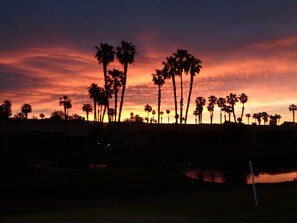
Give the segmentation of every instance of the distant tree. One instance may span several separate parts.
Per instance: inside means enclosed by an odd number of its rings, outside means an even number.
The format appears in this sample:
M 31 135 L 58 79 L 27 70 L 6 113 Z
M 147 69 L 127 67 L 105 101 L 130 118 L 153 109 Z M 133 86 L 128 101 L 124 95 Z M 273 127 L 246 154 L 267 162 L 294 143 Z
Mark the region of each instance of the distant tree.
M 152 109 L 151 105 L 147 104 L 146 106 L 145 104 L 144 111 L 148 112 L 147 113 L 147 120 L 146 118 L 148 124 L 149 118 L 149 114 L 152 110 Z
M 98 120 L 97 119 L 97 108 L 96 110 L 97 101 L 99 100 L 99 96 L 101 92 L 100 93 L 100 89 L 97 84 L 93 83 L 92 83 L 90 87 L 88 89 L 89 95 L 92 100 L 93 98 L 94 104 L 94 121 Z
M 260 113 L 255 113 L 253 114 L 253 118 L 255 118 L 258 122 L 259 125 L 261 125 L 262 116 L 262 112 L 258 112 Z
M 278 114 L 274 114 L 276 115 L 271 115 L 269 116 L 270 120 L 270 125 L 277 125 L 279 121 L 279 119 L 282 117 Z
M 116 48 L 116 52 L 118 60 L 123 66 L 124 68 L 123 73 L 124 71 L 123 85 L 121 98 L 119 112 L 118 122 L 120 122 L 121 116 L 124 100 L 125 91 L 126 89 L 128 65 L 131 64 L 133 64 L 135 60 L 135 55 L 137 54 L 136 49 L 136 47 L 131 43 L 125 42 L 127 41 L 122 41 L 121 44 L 121 46 Z
M 195 124 L 197 124 L 197 118 L 198 114 L 199 114 L 197 110 L 195 110 L 194 109 L 193 114 L 195 117 Z
M 82 109 L 85 113 L 86 111 L 86 116 L 88 122 L 89 120 L 89 113 L 93 111 L 93 109 L 92 105 L 88 104 L 83 104 Z
M 297 111 L 297 105 L 293 104 L 289 105 L 289 109 L 288 107 L 289 111 L 292 111 L 293 117 L 293 123 L 295 123 L 295 111 Z
M 152 112 L 153 118 L 152 116 L 153 120 L 155 120 L 154 115 L 155 117 L 156 111 L 154 110 L 152 110 Z
M 162 72 L 161 70 L 156 70 L 156 72 L 152 74 L 152 79 L 154 84 L 158 86 L 158 125 L 160 122 L 160 115 L 161 99 L 161 87 L 164 85 L 165 81 L 165 77 Z
M 168 116 L 168 125 L 170 121 L 169 113 L 170 115 L 170 109 L 169 111 L 167 108 L 166 113 Z
M 11 109 L 12 105 L 10 101 L 9 100 L 5 100 L 1 106 L 0 104 L 0 119 L 5 120 L 10 119 L 8 118 L 12 115 L 12 111 Z
M 103 67 L 104 79 L 104 88 L 107 93 L 110 89 L 108 88 L 110 87 L 108 84 L 107 67 L 110 63 L 114 61 L 114 56 L 115 52 L 113 46 L 110 45 L 106 43 L 100 43 L 100 46 L 95 46 L 95 47 L 97 51 L 95 55 L 96 58 L 100 66 L 101 63 Z M 107 96 L 107 102 L 106 100 L 107 107 L 107 111 L 109 108 L 109 101 Z
M 269 116 L 270 115 L 266 112 L 262 112 L 261 116 L 263 120 L 265 126 L 266 123 L 267 124 Z
M 39 116 L 42 120 L 43 119 L 45 118 L 45 115 L 42 113 L 40 113 Z
M 242 93 L 243 94 L 239 95 L 238 100 L 239 98 L 240 103 L 242 103 L 242 110 L 240 118 L 242 119 L 243 117 L 244 112 L 245 108 L 244 105 L 248 100 L 248 96 L 246 94 Z
M 163 116 L 164 112 L 162 111 L 160 111 L 161 123 L 163 123 Z
M 225 105 L 222 109 L 224 112 L 228 114 L 228 120 L 230 123 L 231 119 L 231 113 L 233 112 L 232 107 L 232 106 Z M 225 122 L 226 120 L 226 115 L 225 117 Z
M 217 104 L 220 109 L 220 124 L 222 124 L 222 113 L 223 109 L 226 104 L 226 99 L 222 97 L 220 97 L 219 99 L 218 97 Z
M 66 121 L 68 118 L 68 113 L 69 109 L 73 108 L 72 107 L 72 103 L 71 100 L 68 96 L 64 95 L 63 96 L 59 98 L 59 105 L 62 106 L 63 106 L 64 110 L 64 115 Z
M 112 122 L 113 120 L 114 116 L 116 120 L 115 113 L 115 109 L 111 108 L 109 108 L 108 112 L 108 116 L 111 118 L 109 118 Z
M 248 120 L 248 125 L 249 123 L 249 118 L 252 116 L 249 114 L 250 113 L 246 114 L 246 116 Z
M 231 107 L 234 119 L 235 124 L 236 122 L 235 107 L 236 102 L 238 102 L 238 98 L 237 98 L 236 94 L 231 93 L 226 97 L 227 101 L 227 102 Z
M 21 112 L 24 113 L 25 117 L 25 119 L 28 119 L 28 113 L 32 112 L 32 106 L 29 104 L 23 104 L 21 108 Z
M 21 112 L 17 112 L 14 116 L 13 119 L 16 120 L 22 120 L 26 119 L 25 114 Z
M 75 113 L 76 114 L 73 114 L 69 116 L 68 117 L 69 120 L 72 120 L 83 121 L 86 119 L 80 115 L 79 115 Z
M 196 111 L 198 114 L 198 121 L 200 125 L 202 122 L 202 114 L 206 101 L 207 100 L 203 97 L 199 96 L 200 97 L 197 97 L 195 101 L 196 107 Z
M 209 103 L 207 108 L 210 113 L 210 122 L 212 125 L 213 119 L 214 107 L 217 102 L 217 98 L 214 96 L 212 95 L 208 97 L 208 101 Z
M 65 119 L 64 114 L 64 112 L 62 111 L 54 111 L 53 113 L 52 111 L 50 118 L 48 119 L 55 121 L 59 121 Z

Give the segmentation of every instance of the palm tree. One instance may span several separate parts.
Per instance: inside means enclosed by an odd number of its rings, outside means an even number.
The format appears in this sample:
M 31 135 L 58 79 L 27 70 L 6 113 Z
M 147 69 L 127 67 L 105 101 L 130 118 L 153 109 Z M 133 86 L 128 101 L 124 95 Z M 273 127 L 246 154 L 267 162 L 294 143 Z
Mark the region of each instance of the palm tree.
M 154 117 L 155 113 L 156 115 L 156 111 L 154 110 L 152 110 L 152 116 L 153 114 L 152 120 L 154 121 L 155 120 Z
M 249 114 L 250 113 L 246 114 L 246 116 L 248 120 L 248 125 L 249 123 L 249 118 L 252 116 Z
M 258 122 L 259 125 L 261 125 L 262 116 L 262 112 L 257 113 L 253 114 L 253 118 L 255 118 Z
M 22 113 L 25 114 L 25 119 L 28 119 L 28 113 L 32 112 L 32 106 L 30 104 L 26 104 L 26 103 L 22 105 L 21 110 Z
M 267 112 L 262 112 L 262 116 L 264 123 L 264 125 L 267 124 L 269 116 Z
M 195 110 L 194 109 L 193 114 L 195 117 L 195 124 L 197 124 L 197 117 L 199 114 L 197 110 Z
M 63 96 L 59 98 L 59 105 L 64 107 L 64 115 L 66 121 L 68 118 L 68 110 L 72 108 L 72 104 L 71 100 L 68 96 L 64 95 Z
M 242 118 L 244 113 L 244 109 L 245 109 L 244 105 L 248 100 L 248 96 L 246 94 L 242 93 L 243 94 L 239 95 L 238 100 L 239 98 L 240 103 L 242 103 L 242 109 L 241 116 L 240 116 L 242 120 Z
M 162 124 L 163 116 L 164 112 L 162 111 L 160 111 L 161 122 Z
M 295 111 L 297 111 L 297 105 L 293 104 L 289 105 L 289 109 L 288 107 L 289 111 L 292 111 L 293 115 L 293 123 L 295 123 Z
M 96 46 L 95 47 L 97 50 L 95 56 L 100 66 L 101 63 L 103 66 L 104 80 L 105 86 L 104 86 L 106 91 L 109 91 L 109 88 L 107 80 L 107 67 L 109 63 L 113 62 L 115 52 L 113 46 L 109 45 L 106 43 L 100 43 L 100 47 Z M 107 109 L 109 109 L 109 102 L 107 97 Z
M 215 104 L 210 102 L 207 107 L 207 108 L 210 113 L 210 124 L 212 124 L 213 120 L 214 105 Z
M 120 104 L 120 108 L 119 113 L 118 122 L 120 122 L 121 115 L 124 101 L 124 97 L 126 88 L 127 78 L 128 64 L 133 64 L 135 60 L 135 55 L 137 54 L 136 49 L 136 47 L 131 43 L 125 42 L 127 41 L 122 41 L 121 43 L 121 47 L 117 47 L 117 57 L 119 61 L 124 67 L 124 72 L 123 85 L 121 99 Z
M 191 97 L 192 89 L 194 80 L 194 76 L 195 78 L 196 74 L 199 74 L 202 67 L 201 64 L 202 63 L 201 60 L 198 59 L 193 56 L 189 57 L 189 63 L 190 83 L 188 99 L 187 103 L 185 119 L 185 123 L 186 125 L 188 113 Z
M 175 58 L 171 56 L 166 58 L 167 61 L 166 62 L 164 61 L 161 63 L 165 66 L 164 67 L 162 71 L 163 74 L 165 79 L 171 79 L 172 81 L 173 90 L 174 96 L 175 115 L 175 121 L 176 125 L 178 122 L 177 105 L 177 101 L 176 84 L 175 80 L 176 70 L 176 62 Z
M 154 83 L 154 84 L 158 86 L 158 125 L 160 122 L 160 114 L 161 98 L 161 88 L 164 84 L 165 82 L 165 78 L 161 70 L 157 70 L 155 71 L 157 72 L 152 74 L 153 78 L 152 79 Z
M 252 117 L 256 123 L 257 119 L 258 121 L 258 114 L 256 113 L 254 113 Z
M 98 107 L 99 105 L 98 112 L 98 118 L 100 123 L 103 123 L 106 112 L 106 110 L 108 114 L 107 105 L 108 98 L 112 97 L 111 96 L 111 91 L 110 87 L 108 93 L 104 88 L 100 87 L 99 88 L 99 94 L 97 99 Z M 109 119 L 110 121 L 110 117 L 108 117 Z
M 86 112 L 87 121 L 89 121 L 89 113 L 93 111 L 93 109 L 92 105 L 88 104 L 83 104 L 82 109 L 85 113 Z
M 200 125 L 202 122 L 202 114 L 206 101 L 207 100 L 203 97 L 200 96 L 196 98 L 195 102 L 196 106 L 196 110 L 198 114 L 198 119 Z
M 222 112 L 224 107 L 226 103 L 226 99 L 222 97 L 221 97 L 217 99 L 217 104 L 220 109 L 220 124 L 222 124 Z
M 152 109 L 151 105 L 147 104 L 146 106 L 145 104 L 144 111 L 146 111 L 148 114 L 146 121 L 147 119 L 147 123 L 148 123 L 149 119 L 149 114 L 152 110 Z
M 123 85 L 124 74 L 123 72 L 116 69 L 111 70 L 113 71 L 108 71 L 108 72 L 110 76 L 110 84 L 113 85 L 113 89 L 115 97 L 115 105 L 114 110 L 115 122 L 117 119 L 117 111 L 118 93 L 120 89 Z
M 166 113 L 168 116 L 168 125 L 170 121 L 169 113 L 170 115 L 170 109 L 169 111 L 167 108 Z
M 93 98 L 94 104 L 94 121 L 98 120 L 97 119 L 96 112 L 97 114 L 96 106 L 100 92 L 100 89 L 97 84 L 93 83 L 92 83 L 90 87 L 88 89 L 89 95 L 92 100 Z
M 226 113 L 228 114 L 228 120 L 230 123 L 231 117 L 231 115 L 232 111 L 233 111 L 231 106 L 225 105 L 222 110 Z M 225 122 L 226 120 L 226 114 L 225 116 Z
M 227 99 L 227 103 L 231 105 L 232 113 L 233 111 L 234 122 L 236 123 L 235 108 L 234 108 L 237 101 L 238 103 L 238 99 L 236 95 L 236 94 L 231 93 L 225 98 Z

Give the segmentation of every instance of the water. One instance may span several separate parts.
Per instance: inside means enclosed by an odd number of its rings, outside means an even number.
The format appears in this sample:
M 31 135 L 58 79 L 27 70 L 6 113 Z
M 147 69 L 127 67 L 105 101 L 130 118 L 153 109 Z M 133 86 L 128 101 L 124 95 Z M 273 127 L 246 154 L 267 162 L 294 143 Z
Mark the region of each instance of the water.
M 222 183 L 232 182 L 241 183 L 252 184 L 251 174 L 229 172 L 225 172 L 213 170 L 189 170 L 184 172 L 184 174 L 188 177 L 199 180 L 207 182 Z M 297 181 L 297 170 L 287 170 L 289 171 L 284 171 L 277 173 L 262 173 L 255 175 L 255 183 L 271 183 L 290 182 Z

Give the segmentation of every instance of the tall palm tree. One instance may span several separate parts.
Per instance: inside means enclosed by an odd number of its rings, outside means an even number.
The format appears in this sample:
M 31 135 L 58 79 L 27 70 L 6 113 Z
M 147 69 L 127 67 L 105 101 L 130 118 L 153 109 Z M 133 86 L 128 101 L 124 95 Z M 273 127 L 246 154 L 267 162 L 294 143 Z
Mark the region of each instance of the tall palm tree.
M 59 105 L 64 107 L 64 112 L 65 120 L 69 119 L 68 118 L 68 110 L 72 108 L 72 104 L 71 100 L 68 96 L 64 95 L 63 96 L 59 98 Z
M 170 121 L 169 113 L 170 115 L 170 110 L 168 109 L 167 108 L 166 113 L 168 116 L 168 125 Z
M 154 84 L 158 86 L 158 125 L 160 122 L 160 114 L 161 98 L 161 88 L 164 84 L 165 82 L 165 78 L 161 70 L 156 70 L 156 73 L 153 73 L 152 76 L 153 76 L 152 79 L 154 83 Z
M 101 63 L 103 66 L 104 80 L 105 86 L 104 86 L 106 91 L 109 91 L 108 87 L 107 76 L 107 68 L 108 64 L 114 61 L 114 56 L 115 52 L 113 46 L 110 45 L 106 43 L 100 43 L 100 47 L 96 46 L 95 47 L 97 50 L 95 56 L 100 66 Z M 109 109 L 109 101 L 107 97 L 107 109 Z
M 93 111 L 93 109 L 92 105 L 88 104 L 83 104 L 82 109 L 85 113 L 86 112 L 87 121 L 89 121 L 89 113 Z
M 236 122 L 235 107 L 236 102 L 238 102 L 238 98 L 237 98 L 236 94 L 231 93 L 225 98 L 227 99 L 227 103 L 231 105 L 232 110 L 234 119 L 235 124 Z
M 146 111 L 148 115 L 146 121 L 147 119 L 147 124 L 149 120 L 149 114 L 152 110 L 152 109 L 151 105 L 147 104 L 146 106 L 145 104 L 144 111 Z
M 289 111 L 292 111 L 293 115 L 293 123 L 295 123 L 295 111 L 297 111 L 297 105 L 293 104 L 289 105 L 289 109 L 288 107 Z
M 32 106 L 30 104 L 26 104 L 26 103 L 21 106 L 21 111 L 24 115 L 25 113 L 25 119 L 28 119 L 28 113 L 32 112 Z
M 202 122 L 202 114 L 206 101 L 206 99 L 204 97 L 200 96 L 196 98 L 195 102 L 196 106 L 196 110 L 198 114 L 198 119 L 200 125 Z
M 111 90 L 109 86 L 108 89 L 108 93 L 104 88 L 100 87 L 99 88 L 99 94 L 97 99 L 98 107 L 99 105 L 98 112 L 98 118 L 100 123 L 103 123 L 106 112 L 106 110 L 108 114 L 107 106 L 108 100 L 111 96 L 112 91 Z M 108 117 L 109 119 L 110 121 L 110 117 Z
M 248 97 L 245 93 L 241 93 L 243 94 L 240 94 L 238 98 L 240 102 L 241 104 L 242 102 L 242 110 L 240 118 L 242 119 L 244 112 L 245 109 L 244 104 L 248 101 Z
M 117 52 L 117 56 L 118 60 L 124 67 L 124 71 L 123 85 L 121 99 L 120 104 L 120 108 L 119 113 L 118 122 L 120 122 L 123 105 L 124 101 L 124 97 L 126 88 L 127 78 L 128 64 L 133 64 L 135 60 L 135 55 L 137 54 L 136 49 L 136 47 L 131 43 L 125 42 L 127 41 L 122 41 L 121 44 L 121 46 L 116 48 Z
M 217 99 L 217 104 L 220 109 L 220 124 L 222 124 L 222 112 L 224 107 L 226 103 L 226 99 L 222 97 L 221 97 Z
M 94 104 L 94 121 L 98 120 L 97 119 L 97 111 L 96 107 L 98 99 L 100 93 L 100 89 L 97 84 L 93 83 L 92 83 L 90 87 L 88 89 L 89 95 L 92 100 L 93 98 Z
M 248 120 L 248 125 L 249 123 L 249 118 L 252 116 L 249 114 L 250 113 L 246 114 L 246 116 Z
M 175 115 L 175 122 L 177 125 L 178 121 L 177 105 L 177 101 L 176 84 L 175 78 L 176 72 L 176 61 L 174 57 L 173 56 L 165 58 L 167 59 L 166 63 L 164 60 L 162 63 L 164 66 L 163 71 L 162 69 L 163 76 L 164 74 L 165 79 L 171 79 L 172 81 L 173 90 L 174 96 Z
M 115 119 L 114 119 L 116 122 L 117 118 L 117 111 L 118 93 L 120 89 L 123 85 L 124 74 L 123 72 L 116 69 L 111 70 L 113 71 L 108 71 L 110 79 L 109 79 L 112 86 L 115 97 L 114 115 Z
M 192 90 L 193 86 L 194 78 L 196 75 L 197 74 L 199 74 L 202 67 L 201 64 L 202 63 L 201 60 L 198 59 L 193 56 L 189 57 L 189 62 L 188 60 L 189 65 L 190 81 L 189 93 L 188 98 L 186 110 L 185 121 L 185 123 L 186 125 L 188 113 L 191 97 Z

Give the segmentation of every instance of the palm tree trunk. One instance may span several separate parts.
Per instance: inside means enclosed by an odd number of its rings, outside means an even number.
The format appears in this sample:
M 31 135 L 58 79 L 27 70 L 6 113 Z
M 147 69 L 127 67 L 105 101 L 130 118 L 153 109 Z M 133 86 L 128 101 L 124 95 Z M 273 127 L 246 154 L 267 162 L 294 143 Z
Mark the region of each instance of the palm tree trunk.
M 220 124 L 222 124 L 222 109 L 220 109 Z
M 87 121 L 89 121 L 89 114 L 90 113 L 86 112 Z
M 176 125 L 178 123 L 177 110 L 177 101 L 176 88 L 175 77 L 176 76 L 172 75 L 172 82 L 173 86 L 174 96 L 175 110 L 175 115 Z
M 160 122 L 160 112 L 161 98 L 161 88 L 159 84 L 158 95 L 158 125 Z
M 117 86 L 115 86 L 115 117 L 114 122 L 116 122 L 117 118 L 117 92 L 118 94 Z
M 180 124 L 182 124 L 182 120 L 183 116 L 182 118 L 183 114 L 183 87 L 182 72 L 180 75 L 181 92 L 180 99 Z
M 107 80 L 107 64 L 103 63 L 104 80 L 105 82 L 105 88 L 107 100 L 106 103 L 107 101 L 107 109 L 109 112 L 109 99 L 108 92 L 109 92 Z M 110 117 L 108 117 L 109 121 L 110 123 Z
M 101 123 L 103 123 L 106 111 L 107 105 L 104 105 L 104 109 L 102 117 L 102 119 Z
M 244 107 L 244 103 L 243 103 L 241 115 L 241 121 L 244 113 L 245 108 Z
M 124 99 L 124 97 L 126 86 L 127 75 L 128 63 L 125 63 L 124 66 L 124 76 L 123 85 L 121 98 L 119 112 L 118 122 L 120 122 L 122 110 Z
M 232 105 L 232 110 L 234 119 L 234 123 L 237 123 L 235 113 L 234 105 Z
M 94 101 L 94 121 L 98 120 L 97 119 L 97 114 L 96 105 L 97 103 L 95 99 Z
M 187 104 L 185 118 L 185 125 L 187 123 L 188 109 L 189 109 L 190 101 L 192 90 L 193 83 L 194 77 L 195 76 L 191 75 L 190 84 L 189 92 Z
M 66 107 L 64 105 L 64 112 L 65 120 L 67 120 L 68 116 L 67 118 Z M 27 118 L 27 113 L 26 115 L 26 120 Z
M 293 108 L 293 123 L 295 123 L 295 110 Z

